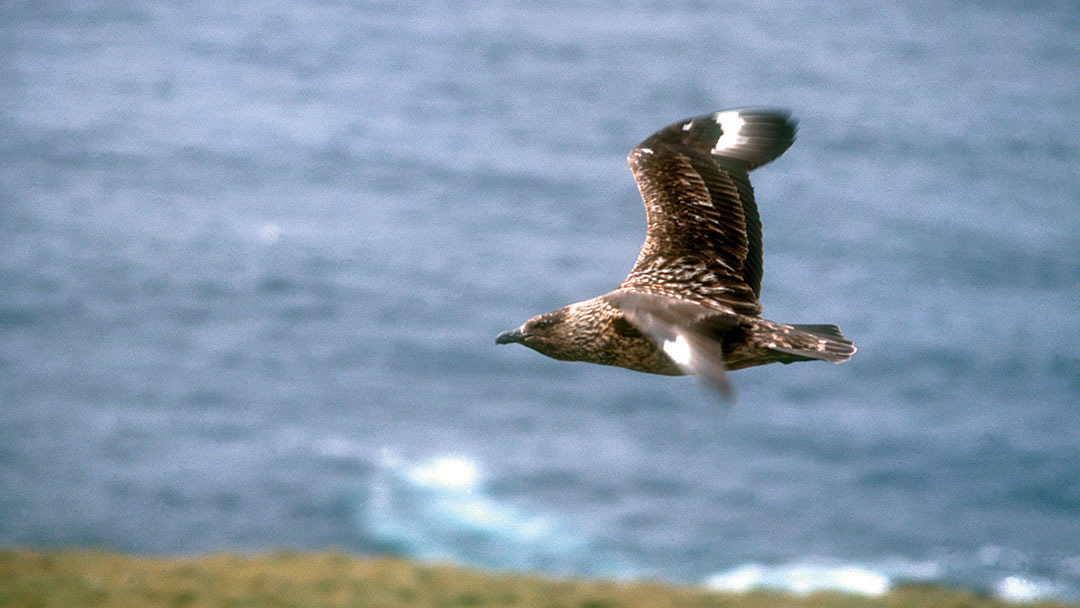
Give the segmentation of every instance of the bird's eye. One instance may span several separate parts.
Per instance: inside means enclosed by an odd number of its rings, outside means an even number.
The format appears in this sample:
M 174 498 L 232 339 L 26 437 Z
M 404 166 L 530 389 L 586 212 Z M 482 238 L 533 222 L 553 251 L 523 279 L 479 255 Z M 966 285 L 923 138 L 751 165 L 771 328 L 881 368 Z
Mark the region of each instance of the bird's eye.
M 549 320 L 539 320 L 533 324 L 532 329 L 535 330 L 545 329 L 553 324 L 553 321 Z

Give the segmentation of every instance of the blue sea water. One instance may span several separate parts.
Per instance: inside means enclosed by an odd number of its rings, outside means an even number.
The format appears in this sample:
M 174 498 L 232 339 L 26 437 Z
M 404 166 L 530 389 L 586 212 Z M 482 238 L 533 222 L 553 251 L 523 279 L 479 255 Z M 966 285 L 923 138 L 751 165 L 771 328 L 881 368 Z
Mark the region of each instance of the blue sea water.
M 929 580 L 986 590 L 1010 599 L 1080 598 L 1080 19 L 1076 3 L 945 0 L 941 2 L 476 2 L 7 2 L 0 9 L 0 545 L 103 547 L 149 554 L 339 546 L 349 551 L 570 575 L 655 578 L 726 589 L 838 587 L 872 595 L 904 580 Z M 787 106 L 800 121 L 800 139 L 781 159 L 753 174 L 765 231 L 764 316 L 783 322 L 836 322 L 861 349 L 849 364 L 770 366 L 734 373 L 737 403 L 727 408 L 693 380 L 553 361 L 520 347 L 495 347 L 492 337 L 528 317 L 614 288 L 632 265 L 644 233 L 644 212 L 623 157 L 642 137 L 678 119 L 738 105 Z

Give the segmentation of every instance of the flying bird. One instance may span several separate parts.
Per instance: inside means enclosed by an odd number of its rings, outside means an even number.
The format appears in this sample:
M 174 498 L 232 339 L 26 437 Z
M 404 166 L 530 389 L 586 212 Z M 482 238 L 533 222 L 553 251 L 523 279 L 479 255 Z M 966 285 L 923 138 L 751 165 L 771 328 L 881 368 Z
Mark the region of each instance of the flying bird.
M 631 150 L 628 159 L 648 216 L 646 238 L 633 269 L 614 291 L 530 318 L 518 328 L 498 334 L 496 344 L 520 343 L 551 358 L 616 366 L 649 373 L 669 375 L 698 374 L 709 384 L 730 398 L 733 392 L 725 371 L 772 363 L 819 360 L 837 363 L 848 360 L 857 350 L 835 325 L 780 324 L 761 317 L 760 292 L 763 266 L 761 224 L 748 173 L 780 156 L 795 141 L 796 123 L 786 111 L 739 108 L 688 119 L 666 126 Z

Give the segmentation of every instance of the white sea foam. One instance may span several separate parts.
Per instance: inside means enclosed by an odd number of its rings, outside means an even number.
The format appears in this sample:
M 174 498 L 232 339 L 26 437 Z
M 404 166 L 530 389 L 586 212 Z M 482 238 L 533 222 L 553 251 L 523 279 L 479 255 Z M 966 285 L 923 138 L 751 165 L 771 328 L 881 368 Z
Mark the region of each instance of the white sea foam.
M 632 578 L 644 572 L 643 568 L 597 550 L 587 533 L 573 529 L 553 514 L 532 512 L 490 491 L 480 462 L 463 455 L 443 455 L 414 462 L 384 450 L 378 459 L 378 467 L 359 521 L 364 534 L 385 548 L 420 560 L 442 560 L 488 568 L 537 571 L 578 576 Z M 743 592 L 754 589 L 771 589 L 797 594 L 836 591 L 867 596 L 881 596 L 901 581 L 963 581 L 992 590 L 996 596 L 1006 601 L 1021 602 L 1075 596 L 1072 586 L 1016 573 L 1021 562 L 1012 550 L 986 546 L 976 553 L 918 561 L 895 557 L 859 563 L 809 557 L 778 564 L 750 562 L 707 576 L 701 583 L 707 588 L 720 591 Z M 330 456 L 354 456 L 356 450 L 349 442 L 335 439 L 320 444 L 321 453 Z M 972 574 L 988 566 L 999 567 L 1000 578 L 988 580 Z
M 877 596 L 886 593 L 899 581 L 949 581 L 956 573 L 948 565 L 936 560 L 919 562 L 891 559 L 872 565 L 840 564 L 811 560 L 775 565 L 748 563 L 710 576 L 703 581 L 704 587 L 718 591 L 743 592 L 755 589 L 766 589 L 787 592 L 801 595 L 818 591 L 838 591 L 860 595 Z M 1013 574 L 1003 577 L 992 585 L 994 596 L 1009 602 L 1027 602 L 1059 598 L 1074 597 L 1074 591 L 1067 586 L 1044 579 Z M 983 552 L 972 559 L 981 559 L 987 554 Z
M 463 455 L 443 455 L 420 461 L 411 461 L 384 450 L 364 508 L 359 512 L 361 529 L 370 539 L 392 551 L 423 560 L 441 560 L 494 569 L 529 570 L 565 575 L 634 578 L 646 570 L 597 550 L 587 533 L 573 529 L 551 514 L 532 512 L 490 492 L 480 462 Z M 742 592 L 755 589 L 769 589 L 802 595 L 819 591 L 836 591 L 873 597 L 887 593 L 898 582 L 967 580 L 977 585 L 977 577 L 969 577 L 974 565 L 1016 565 L 1005 549 L 985 548 L 977 553 L 920 561 L 894 557 L 859 564 L 812 557 L 781 564 L 747 563 L 705 577 L 703 587 L 719 591 Z M 983 580 L 1001 600 L 1023 602 L 1072 596 L 1074 589 L 1048 580 L 1010 573 L 1010 566 L 996 582 Z M 322 446 L 324 453 L 334 455 L 353 454 L 349 444 L 331 440 Z
M 605 560 L 590 548 L 587 535 L 572 531 L 555 517 L 528 511 L 489 493 L 480 464 L 476 460 L 462 456 L 441 456 L 414 463 L 384 451 L 367 503 L 360 514 L 361 528 L 372 540 L 395 551 L 421 560 L 441 560 L 500 569 L 532 570 L 579 575 L 624 576 L 625 569 L 597 565 Z
M 1003 578 L 995 585 L 994 590 L 996 596 L 1007 601 L 1018 602 L 1028 602 L 1064 596 L 1065 589 L 1049 581 L 1021 576 L 1011 575 Z
M 282 233 L 281 227 L 275 223 L 266 223 L 259 227 L 257 231 L 257 236 L 260 241 L 268 245 L 272 245 L 280 240 Z
M 720 591 L 744 592 L 753 589 L 771 589 L 803 594 L 824 590 L 839 591 L 876 597 L 887 592 L 892 584 L 890 577 L 881 572 L 857 565 L 828 565 L 808 562 L 776 566 L 771 566 L 755 563 L 743 565 L 708 577 L 703 583 L 707 588 Z
M 407 467 L 404 471 L 408 478 L 418 485 L 436 488 L 440 488 L 451 491 L 472 492 L 478 485 L 480 478 L 478 466 L 476 462 L 467 458 L 455 456 L 446 456 L 437 458 Z

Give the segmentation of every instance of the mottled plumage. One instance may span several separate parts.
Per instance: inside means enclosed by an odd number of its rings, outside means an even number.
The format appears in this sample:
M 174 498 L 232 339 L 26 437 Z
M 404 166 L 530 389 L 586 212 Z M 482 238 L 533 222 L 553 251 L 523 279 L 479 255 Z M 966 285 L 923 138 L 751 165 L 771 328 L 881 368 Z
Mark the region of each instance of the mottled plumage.
M 761 318 L 760 291 L 762 272 L 761 224 L 747 172 L 776 159 L 795 141 L 795 122 L 784 112 L 740 108 L 677 122 L 653 134 L 632 150 L 627 159 L 644 201 L 648 224 L 646 238 L 634 268 L 615 291 L 535 317 L 496 338 L 498 344 L 518 342 L 552 358 L 618 366 L 644 372 L 672 375 L 695 373 L 728 395 L 731 391 L 725 371 L 769 363 L 820 360 L 842 363 L 856 351 L 835 325 L 785 325 Z

